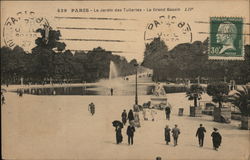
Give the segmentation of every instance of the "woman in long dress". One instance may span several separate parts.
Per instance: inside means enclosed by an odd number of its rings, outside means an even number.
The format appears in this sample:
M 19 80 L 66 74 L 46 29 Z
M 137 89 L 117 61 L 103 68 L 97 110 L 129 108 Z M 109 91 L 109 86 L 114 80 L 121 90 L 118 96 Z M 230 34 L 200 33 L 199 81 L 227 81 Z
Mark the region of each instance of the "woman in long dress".
M 140 113 L 136 112 L 134 114 L 134 123 L 135 127 L 140 127 L 140 121 L 139 114 Z
M 116 142 L 117 144 L 121 143 L 123 139 L 122 133 L 122 129 L 119 125 L 117 126 L 115 132 L 116 130 Z
M 170 140 L 170 132 L 171 130 L 168 125 L 166 125 L 165 130 L 165 139 L 167 146 L 169 144 Z
M 219 133 L 217 128 L 214 128 L 214 132 L 212 132 L 211 137 L 212 135 L 212 139 L 214 150 L 216 150 L 216 152 L 221 144 L 222 138 L 220 134 L 221 133 Z

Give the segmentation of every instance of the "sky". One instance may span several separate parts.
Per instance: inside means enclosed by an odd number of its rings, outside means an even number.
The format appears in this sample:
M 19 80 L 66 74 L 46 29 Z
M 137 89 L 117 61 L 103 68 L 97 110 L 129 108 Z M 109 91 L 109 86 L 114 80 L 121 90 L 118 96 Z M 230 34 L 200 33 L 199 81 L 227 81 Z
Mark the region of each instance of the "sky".
M 134 58 L 139 61 L 143 61 L 143 53 L 145 49 L 145 44 L 150 42 L 155 37 L 161 37 L 165 42 L 170 50 L 180 43 L 191 43 L 198 40 L 202 41 L 209 37 L 210 17 L 242 17 L 245 23 L 249 23 L 249 1 L 242 0 L 240 1 L 205 1 L 201 2 L 197 1 L 108 1 L 43 1 L 45 2 L 37 1 L 34 2 L 28 1 L 19 2 L 15 1 L 1 1 L 1 46 L 9 46 L 13 47 L 17 45 L 23 47 L 26 51 L 30 51 L 35 45 L 34 40 L 40 35 L 34 32 L 38 28 L 43 28 L 45 24 L 50 26 L 54 30 L 60 30 L 61 34 L 60 41 L 66 43 L 66 48 L 74 51 L 79 50 L 83 50 L 87 51 L 97 47 L 101 47 L 107 50 L 111 51 L 115 54 L 123 56 L 129 60 Z M 249 44 L 249 25 L 244 24 L 244 44 Z

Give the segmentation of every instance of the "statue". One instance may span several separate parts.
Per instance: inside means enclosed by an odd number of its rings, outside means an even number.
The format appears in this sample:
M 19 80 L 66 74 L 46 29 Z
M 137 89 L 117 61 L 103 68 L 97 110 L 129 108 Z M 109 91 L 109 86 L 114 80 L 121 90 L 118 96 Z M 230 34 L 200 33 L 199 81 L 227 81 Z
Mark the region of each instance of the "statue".
M 165 90 L 163 86 L 164 85 L 162 85 L 159 83 L 158 82 L 155 86 L 155 88 L 154 92 L 153 92 L 155 96 L 165 96 L 166 94 Z

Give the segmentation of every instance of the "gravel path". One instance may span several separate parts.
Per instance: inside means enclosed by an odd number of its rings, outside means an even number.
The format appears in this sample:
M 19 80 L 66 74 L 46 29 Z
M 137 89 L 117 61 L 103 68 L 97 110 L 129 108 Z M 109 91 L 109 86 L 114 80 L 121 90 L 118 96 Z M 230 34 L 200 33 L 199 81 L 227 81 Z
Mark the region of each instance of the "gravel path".
M 134 142 L 134 146 L 128 146 L 127 142 L 126 129 L 122 129 L 123 137 L 123 143 L 119 145 L 115 144 L 115 128 L 111 125 L 112 121 L 120 118 L 123 109 L 129 110 L 134 102 L 134 96 L 46 96 L 24 95 L 21 99 L 17 94 L 9 92 L 5 94 L 6 98 L 6 104 L 2 106 L 2 132 L 3 158 L 8 159 L 103 159 L 107 160 L 114 159 L 134 159 L 153 160 L 159 155 L 163 160 L 182 159 L 212 159 L 241 160 L 249 158 L 249 131 L 239 129 L 240 121 L 234 121 L 230 124 L 224 124 L 213 122 L 211 116 L 196 117 L 189 117 L 189 106 L 192 102 L 188 101 L 183 93 L 173 94 L 167 94 L 168 100 L 172 105 L 173 109 L 170 121 L 165 120 L 164 112 L 157 110 L 156 121 L 143 121 L 141 112 L 141 128 L 136 128 Z M 165 145 L 164 136 L 164 128 L 167 123 L 172 128 L 176 123 L 180 127 L 181 133 L 178 147 L 172 147 L 173 139 L 169 146 Z M 213 127 L 217 127 L 222 135 L 223 139 L 221 148 L 217 151 L 212 150 L 211 134 Z M 203 148 L 198 147 L 198 141 L 195 136 L 196 130 L 200 123 L 203 123 L 207 131 Z M 87 110 L 89 102 L 94 102 L 96 106 L 96 114 L 92 117 Z M 150 100 L 150 96 L 139 96 L 139 104 Z M 184 117 L 177 116 L 179 106 L 184 108 Z M 203 100 L 208 100 L 211 98 L 204 94 Z

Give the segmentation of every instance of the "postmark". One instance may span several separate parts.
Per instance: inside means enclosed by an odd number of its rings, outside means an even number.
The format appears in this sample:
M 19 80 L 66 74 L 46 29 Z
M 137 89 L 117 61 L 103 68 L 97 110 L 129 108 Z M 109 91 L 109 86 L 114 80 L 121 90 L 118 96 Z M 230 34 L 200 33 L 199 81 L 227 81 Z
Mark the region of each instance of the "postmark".
M 232 60 L 244 60 L 243 33 L 243 18 L 237 17 L 210 17 L 210 24 L 209 53 L 209 59 L 213 59 Z
M 49 26 L 49 24 L 46 18 L 42 17 L 36 16 L 35 12 L 31 11 L 22 11 L 24 12 L 19 12 L 15 15 L 17 16 L 9 17 L 7 18 L 4 25 L 3 30 L 3 35 L 4 41 L 6 45 L 7 46 L 13 49 L 15 46 L 19 46 L 23 48 L 24 50 L 29 51 L 35 46 L 35 40 L 41 35 L 35 31 L 39 28 L 44 28 L 45 26 Z
M 173 15 L 167 15 L 165 16 L 161 16 L 153 20 L 149 23 L 147 24 L 146 29 L 144 33 L 144 39 L 145 43 L 150 43 L 154 38 L 159 37 L 164 41 L 169 48 L 170 49 L 174 47 L 176 45 L 182 43 L 191 43 L 193 38 L 192 36 L 192 32 L 190 24 L 187 22 L 179 19 L 177 16 Z

